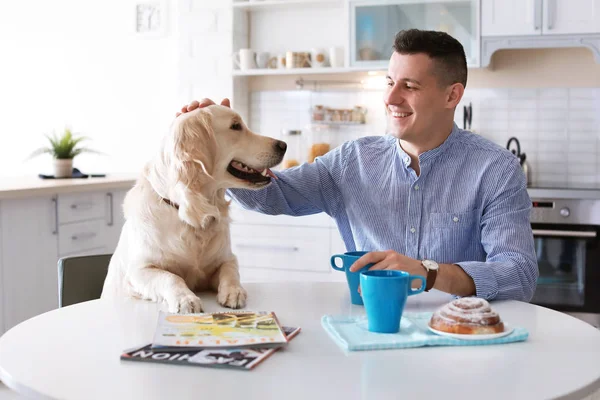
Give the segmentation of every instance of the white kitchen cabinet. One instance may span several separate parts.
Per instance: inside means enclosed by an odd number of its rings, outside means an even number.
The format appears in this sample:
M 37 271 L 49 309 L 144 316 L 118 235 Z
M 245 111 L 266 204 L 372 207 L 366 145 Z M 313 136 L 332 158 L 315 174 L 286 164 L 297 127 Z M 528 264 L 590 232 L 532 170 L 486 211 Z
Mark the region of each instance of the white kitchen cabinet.
M 481 30 L 483 36 L 549 35 L 560 34 L 577 34 L 600 33 L 600 0 L 482 0 L 481 9 Z
M 492 56 L 497 50 L 510 49 L 559 48 L 586 47 L 591 51 L 597 63 L 600 63 L 600 0 L 481 0 L 481 67 L 486 67 L 490 65 Z
M 2 222 L 2 238 L 1 242 L 2 264 L 2 300 L 4 319 L 3 328 L 6 330 L 26 319 L 53 309 L 58 306 L 57 288 L 58 284 L 56 263 L 58 259 L 58 240 L 57 197 L 37 197 L 32 198 L 4 200 L 0 202 L 0 218 Z
M 481 7 L 481 31 L 483 36 L 525 35 L 539 35 L 542 31 L 542 4 L 541 0 L 482 0 Z
M 393 50 L 394 39 L 396 34 L 399 30 L 412 28 L 443 31 L 451 35 L 461 43 L 465 50 L 468 67 L 479 67 L 480 12 L 478 0 L 440 0 L 436 1 L 424 0 L 418 1 L 408 0 L 382 0 L 378 1 L 368 0 L 349 0 L 350 34 L 350 66 L 357 67 L 375 67 L 386 68 Z
M 113 253 L 118 243 L 122 228 L 125 222 L 123 211 L 123 203 L 128 190 L 117 190 L 113 191 L 108 191 L 105 195 L 107 201 L 106 203 L 108 208 L 106 211 L 106 245 L 107 253 Z
M 104 191 L 68 194 L 59 196 L 58 200 L 59 204 L 59 256 L 64 257 L 68 256 L 113 253 L 116 248 L 124 221 L 122 206 L 127 190 L 108 190 Z
M 296 217 L 280 215 L 276 217 L 242 209 L 238 205 L 233 205 L 230 212 L 233 222 L 231 226 L 232 250 L 237 257 L 240 268 L 240 275 L 243 282 L 270 281 L 344 281 L 344 275 L 333 270 L 330 265 L 330 255 L 346 251 L 334 222 L 329 216 L 323 213 L 308 216 Z
M 115 250 L 124 221 L 122 210 L 122 204 L 128 189 L 119 188 L 75 193 L 64 193 L 48 196 L 0 200 L 0 334 L 22 321 L 58 307 L 58 283 L 57 262 L 61 257 L 111 253 Z
M 543 30 L 544 34 L 573 34 L 600 33 L 600 0 L 543 0 Z

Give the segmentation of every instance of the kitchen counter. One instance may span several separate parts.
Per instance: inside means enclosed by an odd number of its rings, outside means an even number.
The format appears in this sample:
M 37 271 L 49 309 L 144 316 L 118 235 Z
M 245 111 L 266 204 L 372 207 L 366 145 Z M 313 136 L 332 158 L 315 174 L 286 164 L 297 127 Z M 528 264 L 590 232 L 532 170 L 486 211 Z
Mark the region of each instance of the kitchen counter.
M 120 174 L 108 174 L 107 177 L 100 178 L 70 179 L 42 179 L 36 176 L 10 177 L 0 178 L 0 200 L 4 199 L 47 195 L 63 193 L 81 192 L 108 189 L 109 188 L 117 189 L 121 188 L 126 189 L 133 186 L 137 178 L 137 174 L 133 173 L 122 173 Z M 600 199 L 600 189 L 569 189 L 547 188 L 530 187 L 528 190 L 530 197 L 538 199 L 542 198 L 583 199 Z
M 109 189 L 127 189 L 133 186 L 137 178 L 137 174 L 129 173 L 131 174 L 109 174 L 105 177 L 97 178 L 56 179 L 42 179 L 36 176 L 12 177 L 8 177 L 0 178 L 0 200 L 37 196 L 51 195 L 55 194 L 81 192 Z

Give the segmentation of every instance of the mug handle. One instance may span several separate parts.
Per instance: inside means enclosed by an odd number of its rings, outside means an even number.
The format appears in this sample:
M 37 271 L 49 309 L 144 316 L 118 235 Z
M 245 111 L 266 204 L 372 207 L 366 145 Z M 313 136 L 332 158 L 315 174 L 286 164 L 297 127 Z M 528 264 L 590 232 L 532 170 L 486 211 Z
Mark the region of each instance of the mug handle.
M 426 286 L 426 281 L 425 277 L 418 275 L 413 275 L 415 276 L 410 276 L 409 283 L 409 284 L 411 288 L 409 291 L 408 295 L 415 295 L 420 293 L 423 292 Z M 414 289 L 412 289 L 412 282 L 415 280 L 421 280 L 422 284 L 420 288 Z
M 338 267 L 335 263 L 335 259 L 338 258 L 343 261 L 342 259 L 342 255 L 336 254 L 331 257 L 330 262 L 333 269 L 344 272 L 345 270 L 342 268 L 344 267 Z
M 233 53 L 232 58 L 235 65 L 240 69 L 241 69 L 241 64 L 239 58 L 239 53 L 237 52 L 235 53 Z

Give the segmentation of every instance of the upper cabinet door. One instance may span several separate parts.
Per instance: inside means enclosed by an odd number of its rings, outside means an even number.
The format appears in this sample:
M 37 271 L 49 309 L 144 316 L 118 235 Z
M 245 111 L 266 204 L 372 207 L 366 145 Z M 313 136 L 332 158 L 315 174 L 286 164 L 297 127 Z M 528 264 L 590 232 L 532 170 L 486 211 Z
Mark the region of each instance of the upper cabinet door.
M 533 35 L 540 35 L 542 32 L 542 0 L 482 0 L 481 24 L 482 36 L 489 36 Z
M 544 0 L 543 14 L 544 26 L 543 24 L 544 34 L 569 34 L 592 33 L 600 33 L 600 0 Z
M 479 28 L 479 0 L 424 0 L 416 1 L 412 0 L 380 1 L 350 0 L 350 65 L 354 67 L 361 67 L 386 68 L 393 51 L 394 37 L 398 31 L 412 28 L 445 31 L 460 41 L 464 48 L 469 66 L 479 66 L 480 33 Z

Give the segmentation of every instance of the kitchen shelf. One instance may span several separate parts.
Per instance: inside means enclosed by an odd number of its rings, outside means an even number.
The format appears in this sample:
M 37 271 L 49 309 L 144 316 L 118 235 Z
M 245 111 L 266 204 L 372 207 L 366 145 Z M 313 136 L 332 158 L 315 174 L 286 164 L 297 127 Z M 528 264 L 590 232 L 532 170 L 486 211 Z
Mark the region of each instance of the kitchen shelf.
M 255 1 L 251 2 L 247 1 L 239 1 L 233 2 L 233 9 L 245 9 L 249 11 L 256 9 L 265 9 L 284 8 L 308 6 L 314 7 L 315 6 L 339 6 L 343 5 L 343 0 L 267 0 L 263 1 Z
M 265 68 L 260 69 L 240 70 L 233 70 L 233 76 L 260 76 L 283 75 L 303 75 L 326 74 L 334 74 L 358 72 L 367 72 L 369 71 L 384 72 L 388 69 L 377 67 L 359 66 L 361 67 L 350 67 L 334 68 L 330 67 L 310 68 L 273 69 Z

